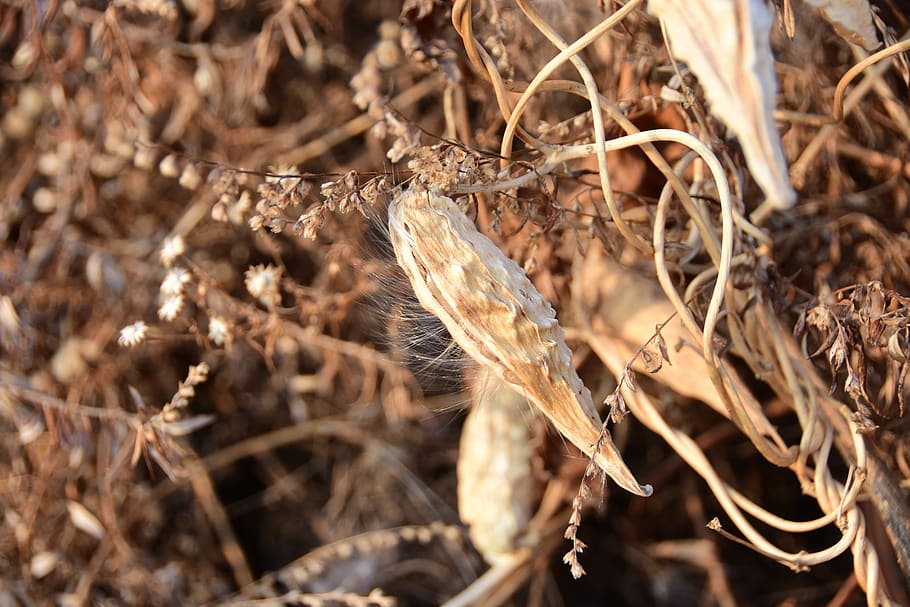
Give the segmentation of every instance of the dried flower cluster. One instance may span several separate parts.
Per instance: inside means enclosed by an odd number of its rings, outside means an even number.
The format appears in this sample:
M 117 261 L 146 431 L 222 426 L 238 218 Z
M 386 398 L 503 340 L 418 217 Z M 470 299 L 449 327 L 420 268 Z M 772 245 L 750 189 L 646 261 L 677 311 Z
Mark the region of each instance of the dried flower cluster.
M 813 357 L 825 353 L 832 377 L 831 391 L 837 388 L 840 371 L 847 371 L 841 388 L 856 405 L 860 425 L 868 431 L 875 428 L 876 420 L 903 417 L 907 395 L 906 379 L 910 365 L 910 342 L 907 337 L 910 324 L 910 299 L 884 287 L 880 282 L 846 287 L 820 301 L 809 302 L 799 319 L 793 332 L 800 338 L 810 331 L 816 332 L 819 343 L 815 351 L 806 354 Z M 885 358 L 887 371 L 884 376 L 877 376 L 866 357 Z M 875 388 L 870 397 L 870 384 Z
M 150 415 L 136 428 L 131 462 L 134 466 L 144 457 L 153 459 L 170 478 L 174 479 L 187 474 L 183 466 L 183 459 L 187 456 L 185 451 L 173 438 L 185 436 L 211 423 L 215 419 L 210 415 L 199 415 L 188 417 L 185 414 L 190 401 L 195 395 L 196 387 L 207 380 L 210 369 L 207 364 L 201 363 L 190 367 L 185 379 L 179 383 L 178 389 L 169 402 L 165 404 L 159 412 Z M 133 398 L 141 414 L 146 414 L 146 408 L 140 395 L 135 389 L 131 388 Z
M 272 309 L 279 304 L 281 299 L 280 290 L 281 269 L 271 265 L 266 265 L 260 264 L 254 267 L 250 267 L 245 274 L 245 285 L 249 293 L 268 309 Z

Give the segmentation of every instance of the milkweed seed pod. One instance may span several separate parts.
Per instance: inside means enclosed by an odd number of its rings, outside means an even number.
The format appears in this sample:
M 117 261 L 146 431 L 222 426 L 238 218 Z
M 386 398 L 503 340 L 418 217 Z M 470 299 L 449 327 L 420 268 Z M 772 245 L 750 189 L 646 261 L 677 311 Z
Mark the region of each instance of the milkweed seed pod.
M 453 338 L 468 355 L 526 397 L 551 421 L 558 431 L 587 455 L 593 457 L 597 465 L 622 487 L 636 495 L 651 495 L 650 485 L 640 485 L 626 465 L 608 433 L 599 452 L 594 452 L 601 430 L 601 423 L 589 393 L 581 381 L 572 363 L 572 355 L 556 319 L 555 311 L 536 289 L 520 268 L 474 226 L 452 199 L 433 192 L 411 189 L 399 193 L 389 207 L 389 228 L 398 263 L 407 275 L 422 306 L 437 316 L 448 329 Z
M 513 552 L 526 532 L 533 512 L 533 475 L 531 467 L 532 446 L 530 432 L 526 417 L 530 412 L 527 399 L 485 368 L 480 371 L 471 389 L 471 407 L 463 426 L 457 467 L 459 517 L 469 528 L 469 535 L 474 545 L 488 563 L 493 564 Z

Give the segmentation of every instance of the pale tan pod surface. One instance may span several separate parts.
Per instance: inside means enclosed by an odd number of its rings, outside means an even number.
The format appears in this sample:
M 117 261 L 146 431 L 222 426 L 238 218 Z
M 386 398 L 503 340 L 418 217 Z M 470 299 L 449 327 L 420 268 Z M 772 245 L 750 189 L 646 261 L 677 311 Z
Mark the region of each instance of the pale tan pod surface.
M 389 207 L 389 226 L 397 260 L 409 279 L 422 306 L 439 318 L 466 353 L 521 393 L 547 416 L 561 434 L 590 456 L 599 437 L 601 424 L 589 392 L 582 383 L 572 363 L 572 356 L 552 307 L 539 293 L 518 265 L 477 229 L 450 198 L 432 192 L 413 190 L 400 192 Z M 651 495 L 651 486 L 639 485 L 608 435 L 601 451 L 594 455 L 595 462 L 622 487 L 636 495 Z
M 526 417 L 531 413 L 526 399 L 487 369 L 482 369 L 472 387 L 471 407 L 463 426 L 457 466 L 459 516 L 468 527 L 472 542 L 488 563 L 495 564 L 513 552 L 526 532 L 533 513 L 533 476 L 531 466 L 532 448 L 530 432 Z

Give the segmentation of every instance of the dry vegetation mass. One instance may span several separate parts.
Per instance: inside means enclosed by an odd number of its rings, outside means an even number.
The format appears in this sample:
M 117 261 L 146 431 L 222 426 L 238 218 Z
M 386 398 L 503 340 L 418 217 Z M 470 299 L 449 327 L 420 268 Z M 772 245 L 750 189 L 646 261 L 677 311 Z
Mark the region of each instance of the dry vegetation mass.
M 8 0 L 0 5 L 0 516 L 0 605 L 529 605 L 910 605 L 910 386 L 910 108 L 906 57 L 909 12 L 893 1 L 741 0 L 571 0 Z

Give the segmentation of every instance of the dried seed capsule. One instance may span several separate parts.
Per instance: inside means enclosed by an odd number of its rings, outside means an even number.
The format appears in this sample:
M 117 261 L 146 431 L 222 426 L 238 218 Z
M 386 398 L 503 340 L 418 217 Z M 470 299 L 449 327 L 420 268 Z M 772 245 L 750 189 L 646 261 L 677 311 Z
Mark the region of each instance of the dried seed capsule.
M 583 385 L 572 363 L 572 356 L 552 308 L 517 265 L 479 231 L 450 198 L 431 192 L 411 189 L 398 194 L 389 207 L 389 227 L 398 262 L 408 277 L 422 306 L 437 316 L 466 353 L 521 393 L 548 417 L 559 432 L 590 457 L 622 487 L 637 495 L 650 495 L 652 488 L 637 483 L 608 434 L 599 453 L 593 452 L 601 432 L 601 423 L 588 390 Z
M 516 549 L 527 528 L 533 512 L 533 475 L 531 467 L 532 447 L 530 433 L 526 418 L 529 412 L 527 400 L 486 368 L 482 368 L 472 387 L 472 405 L 463 427 L 457 465 L 459 517 L 468 526 L 471 540 L 487 562 L 493 564 Z

